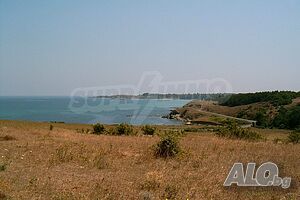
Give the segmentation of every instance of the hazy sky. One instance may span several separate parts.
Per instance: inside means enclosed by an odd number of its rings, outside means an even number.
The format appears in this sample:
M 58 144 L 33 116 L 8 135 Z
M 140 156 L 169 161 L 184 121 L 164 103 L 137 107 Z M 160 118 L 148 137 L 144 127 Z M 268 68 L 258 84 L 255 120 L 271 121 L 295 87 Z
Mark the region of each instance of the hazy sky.
M 222 78 L 228 81 L 235 92 L 241 92 L 271 90 L 300 90 L 300 0 L 237 0 L 215 1 L 211 0 L 203 1 L 147 0 L 125 1 L 99 0 L 95 1 L 55 0 L 42 1 L 38 0 L 0 0 L 0 95 L 69 95 L 76 87 L 92 87 L 128 84 L 137 84 L 144 71 L 159 71 L 163 77 L 163 81 L 178 81 Z

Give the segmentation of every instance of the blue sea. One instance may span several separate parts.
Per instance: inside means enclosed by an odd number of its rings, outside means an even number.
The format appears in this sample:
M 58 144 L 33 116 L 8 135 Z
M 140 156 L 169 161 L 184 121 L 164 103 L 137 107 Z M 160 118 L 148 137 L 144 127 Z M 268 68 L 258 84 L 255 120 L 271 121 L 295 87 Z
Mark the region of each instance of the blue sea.
M 128 99 L 80 97 L 0 97 L 0 119 L 39 121 L 55 121 L 69 123 L 77 123 L 92 124 L 98 122 L 107 124 L 124 123 L 122 122 L 133 124 L 180 124 L 180 121 L 162 118 L 163 115 L 167 115 L 171 109 L 185 105 L 190 100 L 168 99 Z

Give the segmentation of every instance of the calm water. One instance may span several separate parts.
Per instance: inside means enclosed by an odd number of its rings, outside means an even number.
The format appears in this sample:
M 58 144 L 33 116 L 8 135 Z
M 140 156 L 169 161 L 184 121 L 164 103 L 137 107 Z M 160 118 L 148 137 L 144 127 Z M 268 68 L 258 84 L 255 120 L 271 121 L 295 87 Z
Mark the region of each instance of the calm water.
M 162 119 L 161 116 L 168 114 L 170 109 L 182 106 L 188 102 L 188 100 L 161 100 L 121 99 L 114 99 L 86 98 L 78 97 L 74 98 L 66 97 L 0 97 L 0 119 L 22 120 L 41 121 L 62 121 L 68 123 L 91 123 L 100 122 L 109 124 L 126 122 L 133 124 L 178 124 L 181 122 L 174 120 Z

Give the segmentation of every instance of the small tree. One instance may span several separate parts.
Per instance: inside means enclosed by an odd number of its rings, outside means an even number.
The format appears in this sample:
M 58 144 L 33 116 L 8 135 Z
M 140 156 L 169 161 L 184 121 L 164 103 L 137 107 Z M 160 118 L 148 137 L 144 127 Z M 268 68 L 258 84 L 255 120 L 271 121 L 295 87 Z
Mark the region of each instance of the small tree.
M 101 124 L 99 123 L 97 123 L 93 125 L 93 133 L 96 134 L 101 134 L 105 131 L 105 127 Z
M 258 112 L 257 112 L 254 119 L 257 121 L 257 125 L 263 127 L 267 127 L 268 125 L 268 121 L 265 111 L 261 110 Z
M 179 138 L 178 134 L 173 132 L 174 131 L 168 131 L 170 132 L 166 132 L 162 137 L 161 135 L 161 140 L 156 144 L 155 149 L 155 155 L 158 157 L 164 157 L 162 158 L 172 157 L 176 156 L 181 150 L 179 144 Z

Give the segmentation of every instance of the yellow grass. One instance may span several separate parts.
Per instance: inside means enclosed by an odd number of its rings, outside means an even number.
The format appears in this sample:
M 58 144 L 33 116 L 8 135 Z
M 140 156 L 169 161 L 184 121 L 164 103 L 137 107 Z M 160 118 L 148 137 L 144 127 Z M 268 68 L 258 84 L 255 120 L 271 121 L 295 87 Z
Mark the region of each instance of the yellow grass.
M 9 136 L 14 139 L 0 141 L 0 164 L 6 164 L 6 169 L 0 172 L 0 196 L 15 199 L 164 199 L 168 198 L 181 199 L 295 199 L 300 198 L 300 145 L 284 144 L 275 144 L 272 140 L 277 137 L 283 139 L 287 137 L 288 131 L 274 130 L 266 130 L 256 129 L 269 139 L 265 142 L 250 142 L 238 140 L 230 140 L 216 137 L 212 132 L 189 133 L 181 139 L 180 145 L 185 152 L 173 159 L 157 159 L 153 154 L 151 147 L 160 139 L 156 136 L 118 136 L 83 134 L 78 130 L 85 129 L 92 129 L 91 125 L 69 124 L 53 124 L 53 131 L 49 130 L 49 123 L 43 123 L 8 121 L 0 121 L 0 137 Z M 257 188 L 242 188 L 238 187 L 224 188 L 222 185 L 230 169 L 235 162 L 255 162 L 259 164 L 269 161 L 278 164 L 281 176 L 292 176 L 292 188 L 283 190 L 279 187 Z M 184 127 L 176 126 L 157 126 L 158 131 L 169 129 L 179 129 Z M 135 127 L 136 132 L 140 132 L 140 127 Z M 108 129 L 114 126 L 104 126 Z

